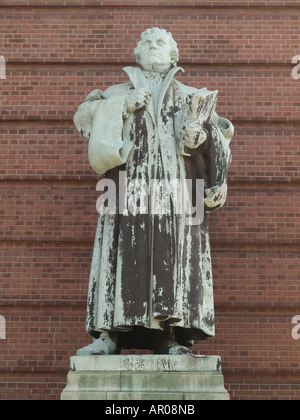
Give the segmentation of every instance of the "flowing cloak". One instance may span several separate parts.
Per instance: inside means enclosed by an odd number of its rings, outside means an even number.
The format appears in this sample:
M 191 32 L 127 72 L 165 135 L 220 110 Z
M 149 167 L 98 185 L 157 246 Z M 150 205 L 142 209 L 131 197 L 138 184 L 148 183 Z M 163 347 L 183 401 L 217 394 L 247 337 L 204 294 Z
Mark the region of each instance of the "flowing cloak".
M 125 99 L 134 89 L 150 88 L 144 73 L 140 68 L 126 67 L 125 71 L 131 81 L 110 87 L 99 100 L 82 104 L 74 118 L 75 126 L 89 141 L 89 161 L 95 172 L 114 182 L 116 186 L 116 212 L 99 215 L 92 260 L 88 295 L 86 327 L 87 332 L 96 338 L 104 331 L 130 331 L 135 327 L 144 327 L 157 330 L 162 329 L 165 321 L 182 332 L 180 342 L 193 338 L 200 339 L 215 335 L 215 327 L 212 271 L 207 216 L 209 212 L 219 208 L 225 203 L 227 192 L 227 169 L 231 159 L 229 144 L 234 131 L 231 122 L 215 114 L 209 132 L 209 137 L 203 145 L 193 149 L 187 148 L 181 135 L 184 104 L 187 96 L 200 90 L 186 86 L 174 79 L 175 74 L 184 69 L 173 67 L 165 78 L 158 95 L 154 95 L 148 106 L 132 114 L 126 114 Z M 157 210 L 164 197 L 163 190 L 149 188 L 146 200 L 140 198 L 147 206 L 148 213 L 128 211 L 120 197 L 128 188 L 128 181 L 141 180 L 133 188 L 133 197 L 142 192 L 155 180 L 178 180 L 180 194 L 185 195 L 186 191 L 183 187 L 186 179 L 204 179 L 204 192 L 205 215 L 201 224 L 189 223 L 190 215 L 182 211 L 180 215 L 174 211 L 178 192 L 170 193 L 169 214 Z

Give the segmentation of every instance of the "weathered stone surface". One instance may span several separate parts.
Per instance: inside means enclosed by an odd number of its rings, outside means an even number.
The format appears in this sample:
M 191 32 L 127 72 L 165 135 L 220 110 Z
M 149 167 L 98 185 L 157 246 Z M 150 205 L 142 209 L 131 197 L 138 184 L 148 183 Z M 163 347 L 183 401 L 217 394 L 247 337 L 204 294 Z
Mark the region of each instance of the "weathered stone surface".
M 221 367 L 221 358 L 218 356 L 200 356 L 192 355 L 188 356 L 158 355 L 115 355 L 111 356 L 73 356 L 70 360 L 70 371 L 130 371 L 132 370 L 137 372 L 154 371 L 164 372 L 165 371 L 176 371 L 182 372 L 186 371 L 193 372 L 193 371 L 208 372 L 220 371 Z
M 171 33 L 159 28 L 148 28 L 142 35 L 135 52 L 137 62 L 141 67 L 126 67 L 127 82 L 112 86 L 103 92 L 97 89 L 89 94 L 74 116 L 74 122 L 79 132 L 89 140 L 89 163 L 96 173 L 105 176 L 98 185 L 98 190 L 103 192 L 97 208 L 100 214 L 96 232 L 89 284 L 86 327 L 87 332 L 97 341 L 78 352 L 91 355 L 118 353 L 118 348 L 147 348 L 158 354 L 187 355 L 191 341 L 214 336 L 215 326 L 212 272 L 207 214 L 224 206 L 227 194 L 227 170 L 231 161 L 230 142 L 235 129 L 228 119 L 219 116 L 215 113 L 218 92 L 190 87 L 176 80 L 175 75 L 184 70 L 177 66 L 179 51 Z M 188 180 L 194 183 L 189 192 L 187 186 Z
M 71 358 L 67 386 L 61 396 L 61 400 L 190 400 L 229 400 L 229 395 L 224 386 L 223 376 L 221 370 L 221 361 L 219 356 L 186 356 L 154 355 L 132 356 L 120 355 L 118 356 L 75 356 Z

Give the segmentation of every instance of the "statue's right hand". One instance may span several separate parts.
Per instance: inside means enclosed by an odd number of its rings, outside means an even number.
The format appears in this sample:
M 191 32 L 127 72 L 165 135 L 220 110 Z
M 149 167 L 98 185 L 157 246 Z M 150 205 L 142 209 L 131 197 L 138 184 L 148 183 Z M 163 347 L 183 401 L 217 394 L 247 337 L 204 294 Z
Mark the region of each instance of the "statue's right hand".
M 146 89 L 142 88 L 138 89 L 136 89 L 130 93 L 127 97 L 127 112 L 129 113 L 133 113 L 138 110 L 143 108 L 148 105 L 151 96 L 152 96 L 150 91 Z

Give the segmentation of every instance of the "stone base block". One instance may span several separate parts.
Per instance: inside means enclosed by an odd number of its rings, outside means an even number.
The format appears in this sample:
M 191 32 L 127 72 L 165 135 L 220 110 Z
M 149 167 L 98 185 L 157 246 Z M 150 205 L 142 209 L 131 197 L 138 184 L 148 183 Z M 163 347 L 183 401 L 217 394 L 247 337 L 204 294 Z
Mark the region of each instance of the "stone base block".
M 158 355 L 113 355 L 109 356 L 75 356 L 70 358 L 70 368 L 67 380 L 67 385 L 61 395 L 61 400 L 188 400 L 229 400 L 229 395 L 224 386 L 223 376 L 221 370 L 221 360 L 219 356 L 198 356 L 190 355 L 186 356 Z

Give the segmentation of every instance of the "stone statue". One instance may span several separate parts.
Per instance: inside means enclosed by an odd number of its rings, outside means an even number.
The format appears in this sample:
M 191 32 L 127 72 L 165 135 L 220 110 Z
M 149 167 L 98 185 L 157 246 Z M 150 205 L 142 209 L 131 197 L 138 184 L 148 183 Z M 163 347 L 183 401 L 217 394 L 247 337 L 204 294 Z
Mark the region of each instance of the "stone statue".
M 169 194 L 168 211 L 159 211 L 160 203 L 165 198 L 162 190 L 154 192 L 150 188 L 146 196 L 146 211 L 129 212 L 120 208 L 121 204 L 118 197 L 115 212 L 100 212 L 92 260 L 88 297 L 86 330 L 94 339 L 93 343 L 79 350 L 77 354 L 116 354 L 123 348 L 151 348 L 155 354 L 189 354 L 193 341 L 214 336 L 215 329 L 212 273 L 207 214 L 223 206 L 227 193 L 227 169 L 231 159 L 229 144 L 235 130 L 230 121 L 217 115 L 212 105 L 216 97 L 204 88 L 199 90 L 185 85 L 173 78 L 176 74 L 184 69 L 177 67 L 178 47 L 171 34 L 164 29 L 152 28 L 145 30 L 135 51 L 137 63 L 142 67 L 124 67 L 129 78 L 127 82 L 111 87 L 104 92 L 96 90 L 89 94 L 74 117 L 74 123 L 81 134 L 89 139 L 89 162 L 95 172 L 114 182 L 118 191 L 126 189 L 119 173 L 126 173 L 127 180 L 140 180 L 136 188 L 151 185 L 151 180 L 178 180 L 179 191 Z M 186 193 L 185 184 L 186 179 L 195 180 L 204 180 L 204 218 L 201 224 L 190 222 L 191 214 L 175 211 L 176 205 Z M 202 99 L 209 97 L 210 114 L 204 112 Z M 193 201 L 195 197 L 195 186 L 192 195 L 188 200 Z M 155 205 L 157 211 L 151 211 Z

